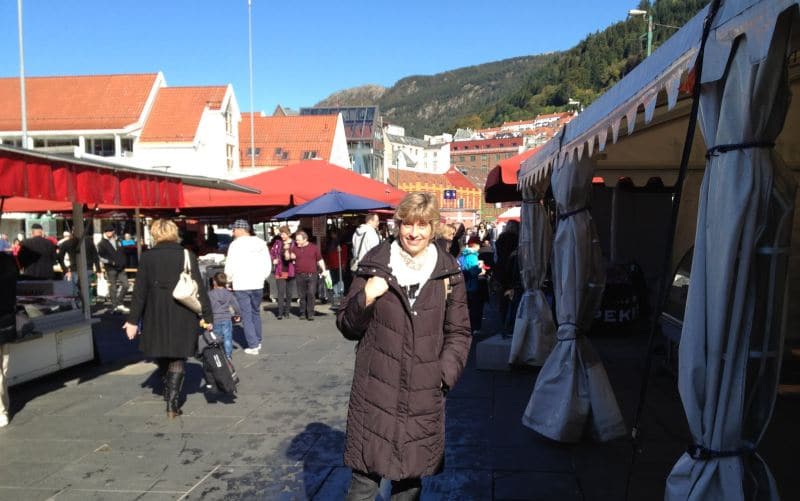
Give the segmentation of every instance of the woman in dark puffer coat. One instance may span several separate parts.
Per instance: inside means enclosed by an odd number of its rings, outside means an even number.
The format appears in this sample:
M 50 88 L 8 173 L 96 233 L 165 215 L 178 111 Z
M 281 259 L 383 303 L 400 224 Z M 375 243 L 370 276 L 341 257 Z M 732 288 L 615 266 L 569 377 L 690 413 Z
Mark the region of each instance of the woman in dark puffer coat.
M 337 317 L 337 325 L 346 338 L 358 341 L 354 375 L 349 406 L 344 461 L 353 471 L 347 500 L 374 499 L 381 477 L 392 479 L 392 498 L 415 499 L 420 495 L 421 477 L 437 473 L 443 464 L 445 416 L 445 395 L 459 378 L 467 359 L 471 337 L 463 278 L 455 258 L 432 243 L 434 225 L 438 223 L 439 215 L 433 199 L 429 194 L 414 193 L 407 196 L 398 207 L 395 218 L 398 227 L 397 238 L 393 243 L 385 242 L 374 248 L 362 259 L 349 292 Z

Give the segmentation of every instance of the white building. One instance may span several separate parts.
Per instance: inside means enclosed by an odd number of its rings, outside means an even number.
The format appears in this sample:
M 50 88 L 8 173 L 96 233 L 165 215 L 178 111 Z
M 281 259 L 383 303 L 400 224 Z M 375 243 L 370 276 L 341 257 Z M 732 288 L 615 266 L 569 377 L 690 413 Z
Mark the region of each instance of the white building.
M 99 156 L 125 165 L 215 177 L 235 177 L 239 172 L 238 137 L 239 109 L 231 86 L 195 87 L 168 87 L 161 72 L 148 74 L 94 75 L 26 78 L 26 90 L 28 147 L 59 153 L 74 153 L 86 157 Z M 0 78 L 0 142 L 20 146 L 22 142 L 19 78 Z
M 408 170 L 422 173 L 443 174 L 450 169 L 450 142 L 436 142 L 405 136 L 395 135 L 385 131 L 384 136 L 384 162 L 386 174 L 392 169 Z

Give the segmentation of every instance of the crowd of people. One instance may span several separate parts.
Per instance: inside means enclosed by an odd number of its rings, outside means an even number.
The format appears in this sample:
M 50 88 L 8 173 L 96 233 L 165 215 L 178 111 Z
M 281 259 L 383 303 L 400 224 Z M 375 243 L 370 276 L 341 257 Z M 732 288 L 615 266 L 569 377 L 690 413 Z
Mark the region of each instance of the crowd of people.
M 473 338 L 481 332 L 485 303 L 493 298 L 502 318 L 508 318 L 520 293 L 516 256 L 518 224 L 511 221 L 495 239 L 495 228 L 483 222 L 468 230 L 464 225 L 442 224 L 433 196 L 414 192 L 400 202 L 393 219 L 394 232 L 390 233 L 376 214 L 368 214 L 357 228 L 330 228 L 321 247 L 301 228 L 293 232 L 281 225 L 269 242 L 255 235 L 249 222 L 240 218 L 231 227 L 233 238 L 227 248 L 224 270 L 205 278 L 196 255 L 181 239 L 176 223 L 160 218 L 149 227 L 153 245 L 140 258 L 129 308 L 124 305 L 129 262 L 124 249 L 133 239 L 119 239 L 114 225 L 103 226 L 103 236 L 96 248 L 90 238 L 83 239 L 88 271 L 105 274 L 110 286 L 111 312 L 127 314 L 122 328 L 129 339 L 140 338 L 139 347 L 145 356 L 155 359 L 160 370 L 167 417 L 180 416 L 186 360 L 196 355 L 202 330 L 212 330 L 221 341 L 225 357 L 233 358 L 233 323 L 240 323 L 246 342 L 245 355 L 260 355 L 263 343 L 261 307 L 268 276 L 275 275 L 275 319 L 298 318 L 314 321 L 316 303 L 337 296 L 336 325 L 345 338 L 357 341 L 355 368 L 349 405 L 344 459 L 353 472 L 346 499 L 373 499 L 382 478 L 391 479 L 393 498 L 418 499 L 422 477 L 437 473 L 443 466 L 445 397 L 461 376 Z M 66 280 L 76 281 L 80 240 L 67 234 L 58 242 L 46 237 L 40 224 L 31 226 L 31 236 L 19 242 L 16 254 L 13 245 L 3 246 L 4 254 L 13 257 L 21 276 L 36 279 L 53 278 L 54 264 L 60 263 Z M 197 312 L 176 300 L 173 293 L 183 269 L 197 285 Z M 7 400 L 3 391 L 0 425 L 7 424 Z M 293 288 L 299 298 L 297 315 L 292 314 Z

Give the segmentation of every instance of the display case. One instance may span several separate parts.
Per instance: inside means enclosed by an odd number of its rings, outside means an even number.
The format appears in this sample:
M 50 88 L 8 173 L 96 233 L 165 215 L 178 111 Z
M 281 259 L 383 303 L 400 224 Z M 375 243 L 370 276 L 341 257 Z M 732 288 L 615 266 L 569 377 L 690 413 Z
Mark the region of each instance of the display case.
M 8 382 L 12 385 L 31 380 L 94 359 L 94 348 L 92 335 L 92 326 L 98 320 L 86 319 L 71 281 L 18 281 L 17 286 L 17 305 L 24 310 L 32 325 L 32 329 L 23 329 L 15 340 L 6 344 L 9 355 Z

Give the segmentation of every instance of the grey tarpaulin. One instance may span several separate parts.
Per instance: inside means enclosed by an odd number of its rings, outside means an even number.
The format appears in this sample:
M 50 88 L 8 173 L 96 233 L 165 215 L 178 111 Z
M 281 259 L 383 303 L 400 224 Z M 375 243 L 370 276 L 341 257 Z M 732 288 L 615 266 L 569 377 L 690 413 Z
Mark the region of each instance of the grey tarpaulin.
M 787 269 L 794 202 L 795 184 L 771 146 L 783 127 L 789 100 L 786 57 L 793 12 L 784 12 L 778 19 L 766 58 L 752 60 L 748 28 L 731 48 L 728 69 L 721 79 L 703 84 L 701 96 L 701 128 L 711 153 L 701 188 L 693 266 L 680 348 L 679 387 L 693 441 L 695 454 L 684 454 L 675 465 L 665 487 L 667 500 L 712 500 L 779 499 L 775 483 L 767 467 L 754 450 L 766 429 L 774 403 L 783 343 Z M 713 146 L 750 143 L 751 145 L 713 153 Z
M 540 184 L 523 190 L 524 203 L 522 207 L 519 240 L 518 257 L 522 283 L 525 289 L 517 310 L 509 357 L 509 364 L 542 365 L 553 348 L 555 341 L 555 326 L 550 307 L 541 288 L 546 275 L 552 244 L 552 230 L 545 206 L 541 202 L 546 188 Z
M 588 155 L 580 159 L 570 156 L 566 163 L 552 173 L 552 189 L 558 207 L 559 217 L 553 245 L 552 266 L 558 324 L 556 345 L 541 370 L 522 420 L 524 425 L 551 439 L 564 442 L 577 442 L 586 428 L 587 420 L 591 420 L 589 429 L 599 440 L 608 440 L 625 435 L 626 429 L 615 396 L 602 363 L 584 333 L 591 325 L 594 313 L 601 300 L 605 279 L 601 251 L 595 227 L 588 206 L 591 189 L 592 167 Z

